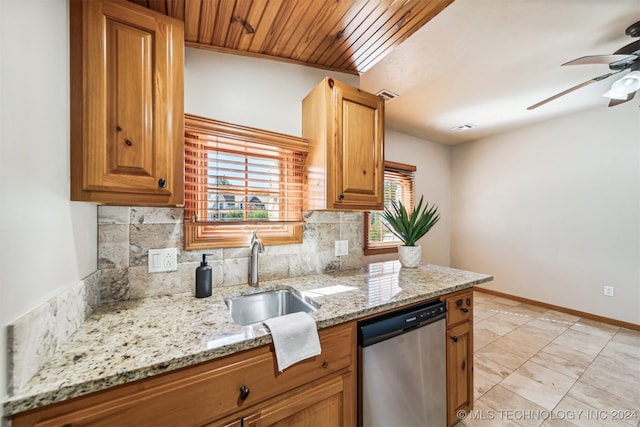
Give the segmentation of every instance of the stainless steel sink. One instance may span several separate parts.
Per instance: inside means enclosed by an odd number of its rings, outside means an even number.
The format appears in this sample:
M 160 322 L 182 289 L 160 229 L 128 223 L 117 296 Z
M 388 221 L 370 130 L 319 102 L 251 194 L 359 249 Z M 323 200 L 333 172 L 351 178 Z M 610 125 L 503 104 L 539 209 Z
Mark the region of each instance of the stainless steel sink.
M 289 290 L 275 290 L 239 296 L 225 299 L 226 304 L 235 323 L 241 325 L 247 325 L 263 321 L 270 318 L 281 316 L 296 312 L 315 312 L 319 307 L 318 305 L 301 297 Z

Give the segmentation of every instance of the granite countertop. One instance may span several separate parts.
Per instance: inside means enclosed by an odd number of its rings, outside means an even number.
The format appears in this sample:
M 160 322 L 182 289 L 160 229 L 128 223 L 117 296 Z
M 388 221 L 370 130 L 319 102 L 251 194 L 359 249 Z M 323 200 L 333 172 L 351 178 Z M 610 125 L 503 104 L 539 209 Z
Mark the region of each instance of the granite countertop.
M 224 302 L 227 297 L 273 289 L 292 288 L 320 305 L 319 310 L 311 314 L 320 329 L 368 315 L 446 294 L 492 280 L 493 276 L 427 264 L 413 269 L 401 268 L 397 261 L 368 264 L 361 269 L 263 282 L 257 289 L 246 285 L 214 288 L 212 297 L 199 299 L 188 293 L 146 298 L 103 306 L 87 319 L 54 356 L 29 382 L 23 389 L 16 392 L 3 404 L 5 416 L 97 391 L 270 343 L 271 337 L 263 323 L 244 326 L 235 325 Z

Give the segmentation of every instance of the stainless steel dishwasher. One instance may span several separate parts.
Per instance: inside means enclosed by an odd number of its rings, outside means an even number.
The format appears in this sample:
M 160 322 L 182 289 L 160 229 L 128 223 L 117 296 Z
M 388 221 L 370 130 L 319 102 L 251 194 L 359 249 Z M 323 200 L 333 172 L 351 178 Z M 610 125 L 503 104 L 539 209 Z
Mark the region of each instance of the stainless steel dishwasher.
M 359 411 L 359 419 L 363 426 L 403 427 L 410 426 L 431 427 L 446 426 L 446 349 L 445 324 L 446 310 L 444 302 L 436 301 L 358 322 L 359 388 L 360 392 Z

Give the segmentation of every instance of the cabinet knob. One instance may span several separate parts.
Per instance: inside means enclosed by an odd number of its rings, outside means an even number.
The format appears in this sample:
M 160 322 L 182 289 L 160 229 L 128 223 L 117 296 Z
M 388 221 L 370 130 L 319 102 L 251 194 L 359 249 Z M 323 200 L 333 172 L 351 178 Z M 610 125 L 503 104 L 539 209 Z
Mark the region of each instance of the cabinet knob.
M 463 360 L 461 365 L 461 369 L 464 370 L 466 367 L 466 360 Z
M 133 144 L 133 142 L 131 140 L 127 139 L 126 138 L 125 143 L 128 146 L 132 146 Z
M 160 178 L 158 182 L 158 186 L 161 188 L 165 188 L 167 187 L 167 183 L 166 179 L 162 178 Z
M 344 198 L 344 194 L 342 192 L 341 194 L 339 194 L 338 198 L 341 202 Z
M 327 361 L 324 361 L 322 365 L 323 368 L 326 369 L 327 369 L 329 365 Z
M 116 131 L 120 132 L 121 130 L 122 132 L 122 129 L 118 124 L 116 127 Z
M 469 310 L 467 309 L 469 308 L 463 307 L 462 306 L 461 311 L 464 313 L 468 313 Z
M 328 84 L 331 89 L 334 87 L 334 83 L 335 84 L 333 79 L 328 79 Z
M 468 298 L 466 300 L 466 305 L 469 306 L 471 305 L 471 300 L 472 299 Z
M 451 336 L 451 340 L 455 343 L 459 342 L 458 341 L 458 337 L 456 336 Z
M 250 393 L 250 389 L 246 386 L 245 385 L 241 385 L 240 388 L 240 394 L 239 398 L 242 400 L 246 400 Z

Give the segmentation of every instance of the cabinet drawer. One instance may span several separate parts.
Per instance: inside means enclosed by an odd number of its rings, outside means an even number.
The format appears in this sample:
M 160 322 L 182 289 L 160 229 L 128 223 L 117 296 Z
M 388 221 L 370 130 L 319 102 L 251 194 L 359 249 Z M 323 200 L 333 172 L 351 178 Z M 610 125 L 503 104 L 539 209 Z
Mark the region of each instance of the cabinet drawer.
M 151 378 L 98 394 L 94 399 L 90 396 L 62 403 L 49 413 L 46 408 L 28 415 L 22 422 L 19 415 L 14 420 L 14 425 L 58 426 L 63 425 L 96 425 L 100 426 L 127 425 L 157 425 L 159 419 L 166 425 L 199 425 L 223 417 L 329 374 L 351 367 L 355 342 L 355 328 L 353 324 L 347 324 L 320 331 L 322 354 L 296 364 L 282 372 L 278 372 L 273 345 L 265 346 L 168 374 L 163 378 Z M 241 397 L 241 386 L 248 388 L 248 394 L 243 401 Z
M 466 291 L 448 296 L 446 300 L 447 308 L 447 326 L 454 325 L 466 321 L 471 320 L 473 315 L 473 291 Z

